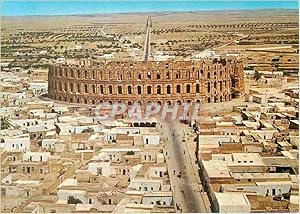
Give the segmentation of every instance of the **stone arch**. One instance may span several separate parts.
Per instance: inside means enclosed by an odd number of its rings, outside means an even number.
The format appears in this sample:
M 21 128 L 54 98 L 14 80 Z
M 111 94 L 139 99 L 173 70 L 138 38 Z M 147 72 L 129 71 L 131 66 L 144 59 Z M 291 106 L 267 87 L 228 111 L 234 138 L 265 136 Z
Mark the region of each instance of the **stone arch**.
M 73 92 L 74 92 L 74 85 L 71 81 L 70 86 L 70 91 Z
M 68 83 L 66 82 L 64 82 L 64 91 L 66 91 L 67 93 L 68 89 Z
M 161 92 L 161 85 L 157 85 L 157 94 L 159 94 L 160 96 Z
M 141 86 L 137 86 L 137 91 L 140 96 L 142 93 L 142 87 Z
M 62 82 L 60 80 L 59 85 L 59 91 L 62 91 Z
M 176 93 L 181 93 L 181 87 L 182 86 L 178 85 L 176 87 Z
M 118 88 L 118 94 L 122 94 L 122 86 L 119 85 Z
M 167 101 L 167 105 L 171 105 L 173 103 L 171 101 Z
M 198 82 L 196 85 L 196 93 L 200 93 L 200 84 Z
M 88 86 L 87 84 L 84 84 L 84 91 L 85 93 L 89 93 Z
M 132 86 L 130 84 L 127 88 L 128 94 L 132 94 Z
M 179 99 L 178 101 L 177 99 L 176 104 L 181 105 L 181 101 Z
M 160 79 L 161 78 L 160 74 L 157 74 L 157 79 Z
M 131 106 L 132 105 L 132 101 L 128 101 L 128 105 Z
M 207 93 L 210 93 L 211 85 L 210 87 L 210 82 L 208 82 L 207 85 Z
M 81 93 L 80 87 L 80 83 L 77 83 L 77 92 L 80 93 Z
M 101 85 L 100 84 L 99 89 L 100 94 L 104 94 L 104 87 L 105 86 Z
M 85 79 L 89 78 L 88 77 L 88 71 L 86 70 L 85 69 L 84 74 Z
M 148 95 L 152 94 L 152 87 L 151 86 L 147 86 L 147 93 Z
M 191 89 L 190 84 L 187 84 L 186 87 L 186 93 L 191 93 Z
M 92 86 L 92 93 L 96 93 L 96 87 L 94 83 Z
M 112 85 L 110 85 L 108 86 L 109 92 L 109 94 L 113 94 L 113 89 Z
M 171 86 L 169 85 L 167 85 L 167 94 L 171 94 Z

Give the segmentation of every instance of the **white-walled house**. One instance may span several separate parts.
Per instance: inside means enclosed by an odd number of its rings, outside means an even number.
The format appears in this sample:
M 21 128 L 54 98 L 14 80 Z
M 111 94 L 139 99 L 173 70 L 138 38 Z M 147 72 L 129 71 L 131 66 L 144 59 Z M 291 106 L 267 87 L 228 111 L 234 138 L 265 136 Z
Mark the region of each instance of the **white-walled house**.
M 128 187 L 128 189 L 133 190 L 146 191 L 144 192 L 150 191 L 148 192 L 157 191 L 161 191 L 163 183 L 162 184 L 162 180 L 149 179 L 141 178 L 134 178 L 130 183 Z
M 222 213 L 250 213 L 251 209 L 251 205 L 246 195 L 245 194 L 237 193 L 215 193 L 216 200 L 215 204 L 216 203 L 217 212 Z
M 26 135 L 14 136 L 5 136 L 2 138 L 1 147 L 2 149 L 3 147 L 5 151 L 13 152 L 14 151 L 26 151 L 30 150 L 30 138 L 28 134 L 24 134 Z
M 142 200 L 142 204 L 153 204 L 163 206 L 163 205 L 168 206 L 172 206 L 173 202 L 173 199 L 172 192 L 168 191 L 169 192 L 155 192 L 145 193 L 143 196 Z
M 42 148 L 48 150 L 55 149 L 55 145 L 62 140 L 58 139 L 43 139 L 42 142 Z
M 292 186 L 292 182 L 290 181 L 278 181 L 274 182 L 260 182 L 241 184 L 223 184 L 220 189 L 224 192 L 243 192 L 252 193 L 261 196 L 280 196 L 285 193 L 289 193 Z
M 148 135 L 143 135 L 143 139 L 144 145 L 159 145 L 160 141 L 160 136 L 157 134 L 153 135 L 147 134 Z
M 51 153 L 49 152 L 27 152 L 23 154 L 22 160 L 26 162 L 26 161 L 29 162 L 47 162 L 49 158 L 50 156 L 51 158 Z

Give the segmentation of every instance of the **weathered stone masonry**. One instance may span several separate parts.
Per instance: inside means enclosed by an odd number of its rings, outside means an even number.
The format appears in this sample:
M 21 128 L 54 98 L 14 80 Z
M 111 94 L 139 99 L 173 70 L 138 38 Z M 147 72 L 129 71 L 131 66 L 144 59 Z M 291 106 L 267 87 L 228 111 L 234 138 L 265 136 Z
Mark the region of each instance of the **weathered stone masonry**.
M 209 60 L 193 62 L 189 61 L 185 62 L 127 62 L 94 63 L 87 65 L 54 65 L 49 68 L 49 96 L 54 99 L 67 102 L 74 103 L 96 104 L 105 101 L 113 103 L 122 101 L 129 105 L 136 101 L 141 102 L 143 105 L 149 102 L 153 102 L 162 103 L 166 102 L 170 104 L 186 102 L 214 103 L 228 101 L 243 94 L 244 90 L 243 67 L 241 63 L 233 60 L 226 60 L 226 65 Z

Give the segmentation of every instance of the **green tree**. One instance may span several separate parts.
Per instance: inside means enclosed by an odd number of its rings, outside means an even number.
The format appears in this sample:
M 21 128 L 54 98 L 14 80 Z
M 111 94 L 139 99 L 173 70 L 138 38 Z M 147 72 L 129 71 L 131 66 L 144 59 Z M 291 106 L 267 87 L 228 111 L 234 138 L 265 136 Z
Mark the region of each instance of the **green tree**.
M 258 83 L 259 80 L 261 79 L 262 75 L 263 74 L 259 73 L 256 69 L 253 77 L 256 81 Z
M 94 129 L 90 127 L 89 127 L 85 129 L 80 133 L 90 133 L 94 132 Z
M 10 120 L 8 116 L 1 116 L 1 130 L 8 129 L 10 126 L 11 128 L 11 125 Z

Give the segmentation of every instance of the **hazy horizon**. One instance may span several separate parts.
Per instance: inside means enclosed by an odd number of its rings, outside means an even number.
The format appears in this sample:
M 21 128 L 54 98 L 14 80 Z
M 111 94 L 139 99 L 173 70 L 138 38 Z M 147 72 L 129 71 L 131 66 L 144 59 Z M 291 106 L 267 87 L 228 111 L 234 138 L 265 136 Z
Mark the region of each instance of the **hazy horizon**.
M 58 1 L 6 1 L 1 3 L 1 16 L 37 16 L 70 15 L 85 15 L 108 14 L 126 13 L 165 12 L 184 12 L 217 11 L 250 10 L 279 9 L 298 9 L 298 1 Z

